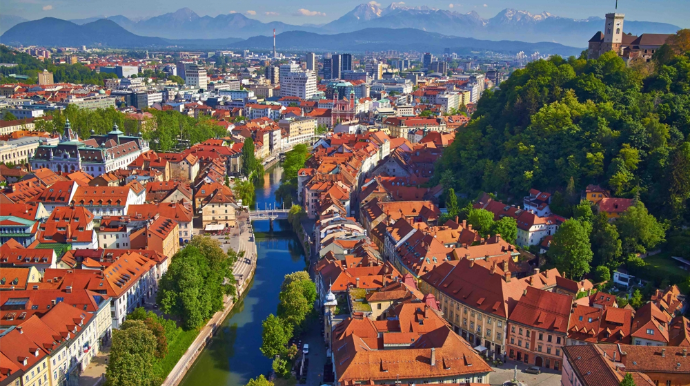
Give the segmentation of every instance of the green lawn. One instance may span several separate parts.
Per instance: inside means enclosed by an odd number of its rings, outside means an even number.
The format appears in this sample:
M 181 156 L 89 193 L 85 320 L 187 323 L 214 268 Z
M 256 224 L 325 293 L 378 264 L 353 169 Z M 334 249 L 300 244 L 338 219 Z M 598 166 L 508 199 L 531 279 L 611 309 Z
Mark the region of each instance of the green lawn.
M 661 283 L 664 279 L 668 279 L 671 284 L 680 284 L 687 279 L 690 274 L 686 271 L 680 268 L 681 263 L 677 262 L 671 258 L 671 254 L 666 252 L 655 255 L 646 257 L 644 259 L 646 264 L 642 272 L 637 272 L 636 275 L 643 279 L 650 280 L 654 280 L 657 285 Z
M 182 330 L 177 337 L 174 342 L 169 342 L 168 347 L 168 353 L 164 358 L 160 360 L 160 378 L 161 380 L 165 379 L 192 343 L 199 334 L 199 330 L 194 329 L 188 331 Z

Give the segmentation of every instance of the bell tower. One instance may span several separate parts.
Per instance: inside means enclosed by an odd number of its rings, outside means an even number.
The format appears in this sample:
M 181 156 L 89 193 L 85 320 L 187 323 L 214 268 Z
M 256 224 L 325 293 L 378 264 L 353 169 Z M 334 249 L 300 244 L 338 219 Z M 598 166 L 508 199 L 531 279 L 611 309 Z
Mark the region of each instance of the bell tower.
M 622 43 L 623 32 L 624 14 L 616 13 L 607 13 L 606 17 L 603 43 L 601 52 L 613 51 L 618 52 Z

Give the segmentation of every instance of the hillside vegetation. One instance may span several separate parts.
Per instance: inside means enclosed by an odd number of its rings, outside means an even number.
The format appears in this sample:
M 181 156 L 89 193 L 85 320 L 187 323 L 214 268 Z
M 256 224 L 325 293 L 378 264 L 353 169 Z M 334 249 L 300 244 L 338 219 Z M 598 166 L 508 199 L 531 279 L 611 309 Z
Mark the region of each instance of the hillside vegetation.
M 690 221 L 688 206 L 690 190 L 690 57 L 681 45 L 673 47 L 665 46 L 657 52 L 652 62 L 638 62 L 628 66 L 614 53 L 608 53 L 596 60 L 571 57 L 567 59 L 556 57 L 531 63 L 524 69 L 516 71 L 495 92 L 487 91 L 479 102 L 471 123 L 457 135 L 453 144 L 446 150 L 438 163 L 434 181 L 473 197 L 480 191 L 494 192 L 519 202 L 530 188 L 557 192 L 554 199 L 566 216 L 572 214 L 572 207 L 560 205 L 569 194 L 573 206 L 579 199 L 579 193 L 587 184 L 598 184 L 610 189 L 615 197 L 639 197 L 654 215 L 677 227 Z

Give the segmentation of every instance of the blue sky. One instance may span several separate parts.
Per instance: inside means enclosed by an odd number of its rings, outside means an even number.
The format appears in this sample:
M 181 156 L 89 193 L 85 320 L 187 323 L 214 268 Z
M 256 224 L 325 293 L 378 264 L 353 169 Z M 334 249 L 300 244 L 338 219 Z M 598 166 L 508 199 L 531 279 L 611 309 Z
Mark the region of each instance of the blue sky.
M 264 0 L 260 1 L 216 0 L 199 0 L 192 2 L 184 0 L 8 0 L 3 0 L 3 14 L 17 15 L 31 20 L 49 16 L 65 19 L 83 18 L 101 15 L 111 16 L 121 14 L 131 18 L 150 17 L 186 7 L 193 9 L 197 14 L 214 16 L 222 13 L 239 12 L 256 19 L 263 21 L 277 20 L 292 24 L 322 24 L 336 19 L 354 8 L 365 0 Z M 424 5 L 435 8 L 452 10 L 462 12 L 477 11 L 482 17 L 489 18 L 505 8 L 513 8 L 538 13 L 545 11 L 563 17 L 584 18 L 590 16 L 600 16 L 614 9 L 615 0 L 433 0 L 403 0 L 410 6 Z M 665 22 L 684 27 L 690 27 L 690 0 L 619 0 L 619 12 L 626 13 L 626 20 L 639 20 Z M 391 2 L 381 2 L 381 6 L 386 7 Z

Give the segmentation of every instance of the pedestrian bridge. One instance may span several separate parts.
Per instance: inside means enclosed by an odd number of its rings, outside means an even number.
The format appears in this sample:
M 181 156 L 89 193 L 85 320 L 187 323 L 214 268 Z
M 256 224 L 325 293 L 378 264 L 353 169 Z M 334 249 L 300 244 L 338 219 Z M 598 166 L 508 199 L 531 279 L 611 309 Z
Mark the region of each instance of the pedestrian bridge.
M 266 220 L 287 219 L 288 217 L 289 209 L 267 209 L 263 210 L 257 210 L 249 211 L 249 217 L 250 221 L 262 220 Z

